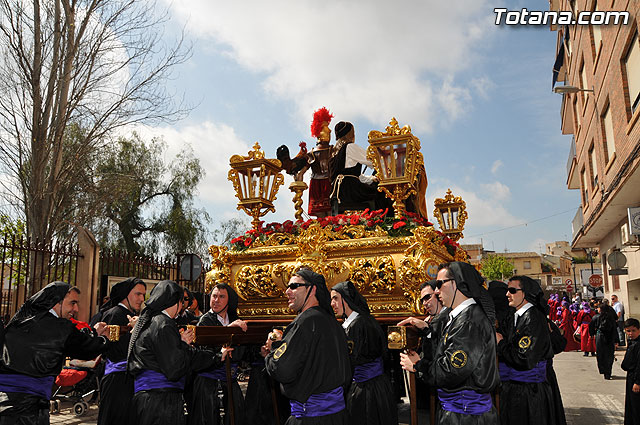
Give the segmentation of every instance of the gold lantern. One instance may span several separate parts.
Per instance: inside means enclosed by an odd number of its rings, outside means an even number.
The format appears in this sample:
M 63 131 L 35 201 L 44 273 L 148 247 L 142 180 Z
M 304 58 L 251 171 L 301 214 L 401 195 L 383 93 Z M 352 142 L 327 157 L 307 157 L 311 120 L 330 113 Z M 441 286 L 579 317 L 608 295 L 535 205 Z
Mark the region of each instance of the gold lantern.
M 397 220 L 402 218 L 405 210 L 404 200 L 417 192 L 417 175 L 420 169 L 424 164 L 423 156 L 420 152 L 420 140 L 411 134 L 411 128 L 407 125 L 400 128 L 396 119 L 392 118 L 389 125 L 384 133 L 377 131 L 370 131 L 368 135 L 369 145 L 367 152 L 367 158 L 373 163 L 379 183 L 378 190 L 385 192 L 387 197 L 393 200 L 393 206 Z
M 247 156 L 235 155 L 230 158 L 230 165 L 232 169 L 229 171 L 228 178 L 233 184 L 239 202 L 237 209 L 242 210 L 253 218 L 252 224 L 255 229 L 259 228 L 260 218 L 269 212 L 275 212 L 274 201 L 280 185 L 285 181 L 281 171 L 281 162 L 276 159 L 265 159 L 263 151 L 260 150 L 260 145 L 256 142 Z
M 437 198 L 434 202 L 435 207 L 434 214 L 437 218 L 442 232 L 456 242 L 463 237 L 463 233 L 464 225 L 468 216 L 466 209 L 466 204 L 460 196 L 454 196 L 449 188 L 444 198 Z

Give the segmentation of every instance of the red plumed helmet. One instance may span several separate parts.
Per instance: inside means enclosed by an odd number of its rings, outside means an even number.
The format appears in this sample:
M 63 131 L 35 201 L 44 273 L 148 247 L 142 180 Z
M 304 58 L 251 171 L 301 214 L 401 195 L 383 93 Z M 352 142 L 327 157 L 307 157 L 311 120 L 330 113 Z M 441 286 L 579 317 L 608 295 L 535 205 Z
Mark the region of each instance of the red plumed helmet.
M 323 123 L 326 122 L 328 125 L 333 117 L 333 116 L 326 107 L 322 107 L 314 112 L 313 121 L 311 125 L 311 135 L 316 138 L 319 138 Z

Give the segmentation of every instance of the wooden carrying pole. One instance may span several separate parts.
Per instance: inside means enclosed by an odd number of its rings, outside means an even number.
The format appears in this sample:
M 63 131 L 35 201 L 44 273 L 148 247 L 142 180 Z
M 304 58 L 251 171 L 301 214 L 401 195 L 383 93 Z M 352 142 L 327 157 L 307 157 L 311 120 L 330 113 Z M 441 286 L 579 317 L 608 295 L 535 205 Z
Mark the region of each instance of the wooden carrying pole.
M 227 392 L 228 390 L 227 398 L 227 402 L 230 414 L 230 425 L 235 425 L 235 413 L 233 395 L 233 387 L 231 365 L 231 360 L 229 356 L 227 356 L 225 362 L 226 373 L 227 383 Z

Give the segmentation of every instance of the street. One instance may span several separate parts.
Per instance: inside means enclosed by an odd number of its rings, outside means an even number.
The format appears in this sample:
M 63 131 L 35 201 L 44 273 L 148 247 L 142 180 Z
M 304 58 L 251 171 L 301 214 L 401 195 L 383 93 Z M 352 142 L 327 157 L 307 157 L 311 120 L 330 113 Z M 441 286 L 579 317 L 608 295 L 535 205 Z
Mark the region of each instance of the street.
M 626 351 L 616 351 L 616 360 L 613 367 L 613 379 L 608 381 L 598 374 L 596 361 L 596 357 L 584 357 L 582 352 L 565 352 L 558 355 L 554 358 L 554 364 L 560 387 L 565 408 L 565 412 L 568 425 L 616 425 L 623 424 L 624 410 L 625 374 L 619 366 Z M 62 403 L 61 413 L 51 415 L 51 424 L 80 425 L 97 424 L 97 408 L 94 403 L 83 417 L 76 417 L 71 410 L 71 403 Z M 409 424 L 409 412 L 408 405 L 399 405 L 400 425 Z M 420 425 L 426 425 L 428 420 L 427 412 L 421 411 L 419 417 Z

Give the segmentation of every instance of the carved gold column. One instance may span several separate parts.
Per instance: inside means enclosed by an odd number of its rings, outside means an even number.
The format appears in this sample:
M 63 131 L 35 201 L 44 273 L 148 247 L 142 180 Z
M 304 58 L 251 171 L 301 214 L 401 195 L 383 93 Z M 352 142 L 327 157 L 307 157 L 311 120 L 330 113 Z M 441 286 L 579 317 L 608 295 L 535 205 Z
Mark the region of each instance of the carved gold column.
M 290 184 L 289 188 L 294 194 L 293 200 L 295 211 L 295 216 L 296 220 L 302 220 L 302 218 L 304 211 L 302 207 L 303 202 L 302 198 L 303 192 L 309 187 L 306 183 L 302 181 L 294 181 Z

